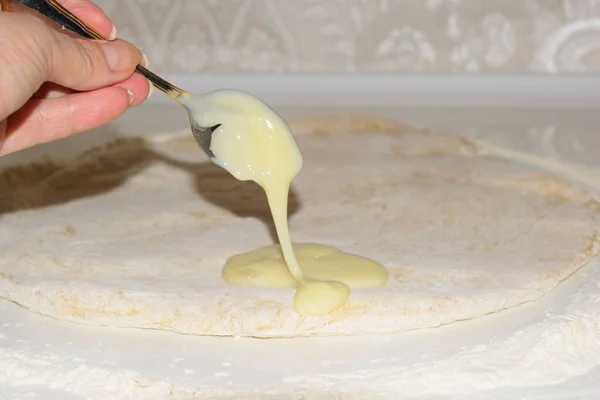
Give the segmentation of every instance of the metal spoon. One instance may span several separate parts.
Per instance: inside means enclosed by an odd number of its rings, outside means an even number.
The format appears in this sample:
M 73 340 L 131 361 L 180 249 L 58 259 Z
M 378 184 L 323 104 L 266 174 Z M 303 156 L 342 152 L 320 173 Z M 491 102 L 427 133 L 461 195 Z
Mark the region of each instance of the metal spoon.
M 0 8 L 4 11 L 25 11 L 28 9 L 49 19 L 58 29 L 67 30 L 85 38 L 96 40 L 106 40 L 106 38 L 90 27 L 55 0 L 0 0 Z M 194 103 L 194 98 L 199 96 L 183 90 L 168 82 L 144 67 L 138 64 L 136 71 L 148 79 L 155 87 L 163 92 L 183 106 L 188 112 L 192 133 L 195 140 L 198 145 L 208 156 L 211 160 L 215 157 L 213 152 L 210 149 L 212 134 L 220 125 L 209 127 L 203 127 L 194 119 L 192 109 L 187 105 Z

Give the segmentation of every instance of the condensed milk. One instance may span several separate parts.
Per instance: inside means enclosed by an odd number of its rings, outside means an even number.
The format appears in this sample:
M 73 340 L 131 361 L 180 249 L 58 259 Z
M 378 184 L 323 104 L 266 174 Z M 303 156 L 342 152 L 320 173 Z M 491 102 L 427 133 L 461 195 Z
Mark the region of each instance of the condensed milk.
M 277 232 L 279 244 L 265 247 L 231 257 L 224 266 L 222 276 L 228 284 L 242 286 L 259 286 L 295 289 L 294 308 L 300 316 L 313 316 L 324 315 L 346 303 L 352 289 L 379 287 L 387 284 L 388 272 L 381 264 L 367 258 L 341 251 L 329 246 L 306 243 L 292 245 L 287 221 L 288 197 L 291 183 L 302 167 L 303 159 L 294 137 L 284 120 L 274 111 L 255 97 L 240 91 L 222 90 L 203 96 L 187 106 L 198 111 L 194 117 L 204 126 L 221 125 L 213 133 L 210 150 L 215 154 L 214 162 L 242 181 L 252 180 L 262 187 L 265 192 Z

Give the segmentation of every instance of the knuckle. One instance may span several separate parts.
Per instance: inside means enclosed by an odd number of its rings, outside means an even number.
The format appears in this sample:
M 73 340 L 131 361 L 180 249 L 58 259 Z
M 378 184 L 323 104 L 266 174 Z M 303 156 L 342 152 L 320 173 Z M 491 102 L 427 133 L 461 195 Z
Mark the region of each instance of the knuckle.
M 48 62 L 47 57 L 49 46 L 48 40 L 50 36 L 51 29 L 40 19 L 32 15 L 26 14 L 20 14 L 15 17 L 14 22 L 9 28 L 10 30 L 7 34 L 1 36 L 9 38 L 6 46 L 2 46 L 9 58 L 14 58 L 14 62 L 18 65 L 25 61 L 27 62 L 27 67 L 22 72 L 37 73 L 43 76 L 48 67 Z
M 76 127 L 74 122 L 77 115 L 77 108 L 75 103 L 68 95 L 60 100 L 62 105 L 59 109 L 55 108 L 38 107 L 36 110 L 37 112 L 36 125 L 42 127 L 40 134 L 36 136 L 36 144 L 44 143 L 55 140 L 64 138 L 74 133 Z
M 60 79 L 52 79 L 55 81 L 60 80 L 61 85 L 73 88 L 78 87 L 83 87 L 96 76 L 103 66 L 99 51 L 92 42 L 87 43 L 82 40 L 74 40 L 64 35 L 59 38 L 60 33 L 56 33 L 57 39 L 57 43 L 55 47 L 53 65 L 55 66 L 54 75 L 60 74 Z M 73 73 L 65 73 L 69 71 Z
M 87 76 L 95 76 L 99 69 L 101 69 L 98 67 L 103 65 L 103 61 L 100 55 L 100 51 L 94 44 L 94 46 L 90 43 L 84 43 L 78 40 L 78 48 L 80 52 L 80 58 L 82 63 L 81 67 Z

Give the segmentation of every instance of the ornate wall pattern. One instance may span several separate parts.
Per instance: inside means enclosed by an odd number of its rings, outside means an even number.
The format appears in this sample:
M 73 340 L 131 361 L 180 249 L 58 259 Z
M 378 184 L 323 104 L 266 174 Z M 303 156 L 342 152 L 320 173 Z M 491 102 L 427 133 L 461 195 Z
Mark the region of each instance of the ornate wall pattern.
M 96 0 L 116 22 L 122 37 L 135 43 L 146 52 L 157 71 L 175 73 L 218 72 L 361 72 L 504 73 L 600 73 L 600 0 L 170 0 Z

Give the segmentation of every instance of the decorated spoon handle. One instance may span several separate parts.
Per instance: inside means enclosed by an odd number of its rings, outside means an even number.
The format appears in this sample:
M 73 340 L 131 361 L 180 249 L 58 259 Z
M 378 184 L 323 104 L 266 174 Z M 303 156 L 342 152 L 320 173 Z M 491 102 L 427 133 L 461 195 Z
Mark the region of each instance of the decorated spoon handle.
M 24 7 L 44 16 L 50 20 L 62 30 L 66 30 L 76 34 L 86 39 L 99 40 L 106 40 L 105 37 L 82 21 L 63 6 L 55 0 L 0 0 L 1 10 L 8 11 L 19 11 L 20 8 Z M 154 86 L 179 102 L 178 98 L 184 91 L 155 74 L 141 65 L 137 65 L 136 71 L 148 79 Z

